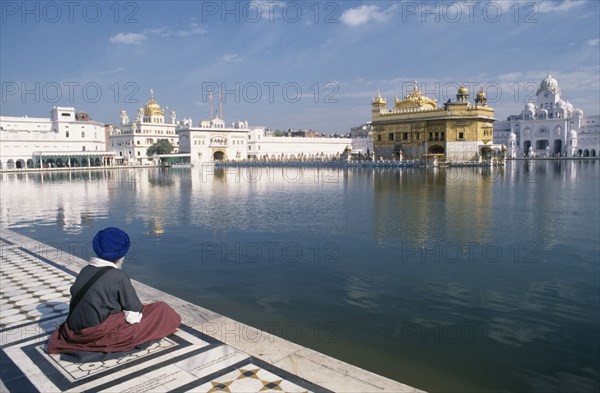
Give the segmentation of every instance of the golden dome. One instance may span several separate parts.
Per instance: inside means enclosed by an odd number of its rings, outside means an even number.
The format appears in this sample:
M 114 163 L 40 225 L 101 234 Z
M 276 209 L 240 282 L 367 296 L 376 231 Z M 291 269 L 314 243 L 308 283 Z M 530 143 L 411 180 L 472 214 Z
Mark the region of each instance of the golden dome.
M 151 97 L 147 104 L 145 105 L 144 110 L 144 114 L 147 115 L 157 115 L 164 116 L 164 113 L 160 106 L 154 99 L 153 95 L 153 91 L 151 88 Z
M 469 93 L 468 89 L 463 85 L 465 84 L 461 84 L 461 85 L 458 90 L 458 95 L 468 95 Z
M 378 94 L 376 98 L 372 100 L 372 104 L 385 104 L 387 103 L 386 99 L 381 97 L 380 93 L 378 90 Z
M 416 108 L 424 110 L 427 109 L 436 109 L 436 100 L 427 97 L 418 89 L 418 85 L 415 80 L 413 91 L 406 95 L 403 100 L 395 99 L 395 107 L 399 109 L 408 108 Z
M 485 93 L 483 89 L 484 88 L 480 88 L 479 92 L 477 94 L 476 98 L 479 100 L 485 99 L 487 98 Z

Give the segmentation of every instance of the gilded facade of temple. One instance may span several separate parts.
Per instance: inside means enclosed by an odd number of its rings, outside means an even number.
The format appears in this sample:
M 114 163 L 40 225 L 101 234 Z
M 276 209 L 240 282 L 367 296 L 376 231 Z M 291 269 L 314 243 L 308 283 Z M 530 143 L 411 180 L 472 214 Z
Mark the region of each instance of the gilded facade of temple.
M 468 89 L 462 84 L 458 90 L 455 101 L 448 100 L 442 107 L 438 107 L 436 100 L 425 96 L 419 89 L 416 81 L 413 90 L 401 100 L 396 97 L 394 109 L 387 109 L 387 101 L 379 95 L 372 100 L 372 120 L 375 158 L 388 159 L 420 159 L 425 154 L 443 154 L 448 161 L 466 161 L 475 159 L 486 154 L 486 150 L 492 150 L 494 114 L 493 108 L 487 106 L 487 99 L 482 89 L 477 95 L 474 105 L 470 103 Z

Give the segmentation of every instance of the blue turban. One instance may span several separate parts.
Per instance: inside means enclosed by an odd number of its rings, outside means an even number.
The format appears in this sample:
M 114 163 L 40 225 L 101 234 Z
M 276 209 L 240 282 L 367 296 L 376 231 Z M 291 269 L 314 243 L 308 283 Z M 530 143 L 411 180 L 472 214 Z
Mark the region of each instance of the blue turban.
M 99 258 L 110 261 L 115 261 L 126 255 L 130 246 L 130 239 L 126 232 L 125 232 L 120 229 L 112 227 L 108 227 L 98 232 L 93 239 L 93 249 Z

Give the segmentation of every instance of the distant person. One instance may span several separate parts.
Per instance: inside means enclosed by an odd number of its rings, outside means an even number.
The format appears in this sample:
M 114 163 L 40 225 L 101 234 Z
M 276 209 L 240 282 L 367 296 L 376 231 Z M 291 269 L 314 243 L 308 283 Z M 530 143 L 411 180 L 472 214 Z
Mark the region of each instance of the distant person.
M 130 246 L 129 236 L 121 229 L 110 227 L 97 232 L 93 240 L 93 249 L 97 256 L 90 259 L 89 264 L 81 270 L 70 290 L 71 294 L 70 311 L 66 321 L 56 328 L 49 340 L 46 351 L 50 354 L 67 353 L 73 356 L 69 360 L 78 361 L 93 361 L 98 360 L 107 354 L 117 354 L 134 350 L 148 343 L 162 338 L 175 332 L 182 321 L 180 316 L 164 302 L 158 302 L 142 305 L 127 274 L 120 269 Z

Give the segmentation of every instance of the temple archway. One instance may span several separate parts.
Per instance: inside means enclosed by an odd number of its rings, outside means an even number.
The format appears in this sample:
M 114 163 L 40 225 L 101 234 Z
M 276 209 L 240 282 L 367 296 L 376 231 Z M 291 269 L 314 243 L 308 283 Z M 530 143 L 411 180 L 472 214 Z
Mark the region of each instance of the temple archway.
M 554 145 L 553 154 L 560 154 L 562 151 L 562 140 L 558 139 L 557 138 L 554 142 Z
M 445 154 L 445 150 L 443 146 L 438 145 L 434 145 L 429 148 L 428 151 L 429 154 Z

